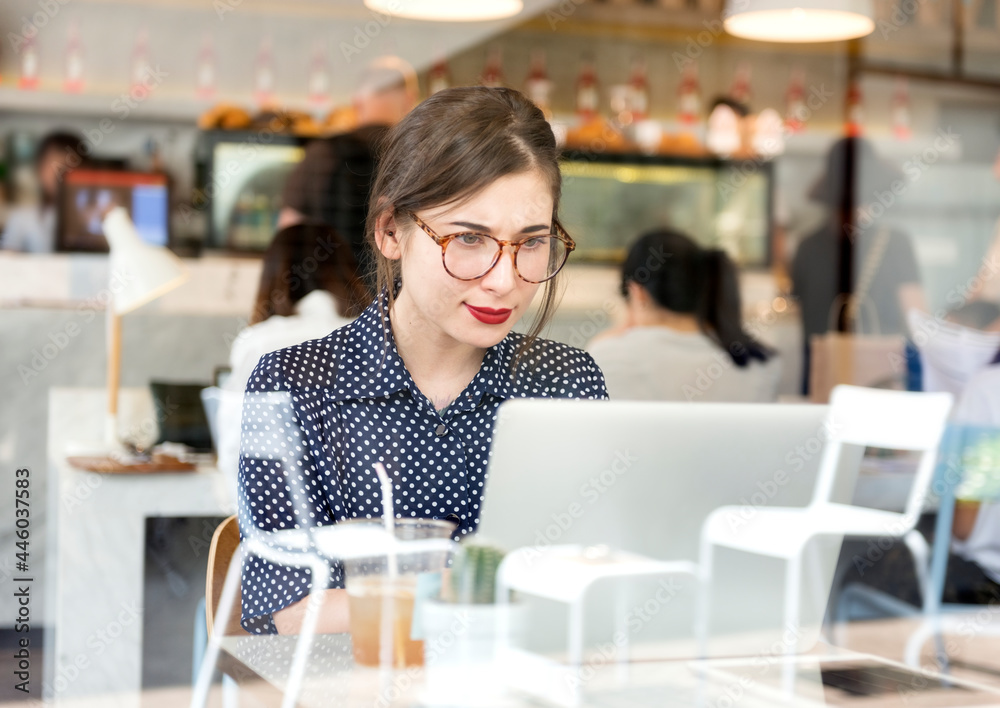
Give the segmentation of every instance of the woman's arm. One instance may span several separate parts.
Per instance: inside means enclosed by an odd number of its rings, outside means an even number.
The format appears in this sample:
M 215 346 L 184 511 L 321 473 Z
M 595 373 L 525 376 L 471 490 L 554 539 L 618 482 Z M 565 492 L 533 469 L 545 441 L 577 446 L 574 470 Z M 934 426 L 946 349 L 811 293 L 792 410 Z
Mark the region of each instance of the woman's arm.
M 961 541 L 967 540 L 973 531 L 978 515 L 980 507 L 980 502 L 957 501 L 955 507 L 952 531 L 954 537 Z
M 316 626 L 316 633 L 322 634 L 345 633 L 349 631 L 349 610 L 347 592 L 343 589 L 329 589 L 324 592 L 324 600 Z M 271 615 L 275 626 L 279 634 L 299 634 L 305 617 L 309 595 L 276 612 Z

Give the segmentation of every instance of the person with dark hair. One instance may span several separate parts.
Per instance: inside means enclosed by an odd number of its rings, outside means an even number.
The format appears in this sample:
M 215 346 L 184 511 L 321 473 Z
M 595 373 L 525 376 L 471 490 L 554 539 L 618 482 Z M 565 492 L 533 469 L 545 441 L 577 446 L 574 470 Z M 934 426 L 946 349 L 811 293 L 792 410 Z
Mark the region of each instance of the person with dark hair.
M 55 250 L 55 235 L 57 220 L 57 201 L 60 185 L 67 171 L 80 166 L 84 161 L 84 144 L 81 138 L 75 134 L 67 132 L 53 132 L 42 138 L 36 148 L 34 165 L 38 188 L 37 202 L 22 205 L 11 210 L 0 239 L 0 248 L 33 253 L 47 253 Z
M 244 389 L 250 373 L 265 353 L 325 335 L 356 318 L 370 301 L 371 296 L 357 275 L 357 265 L 350 248 L 334 229 L 322 224 L 300 223 L 278 231 L 263 256 L 263 267 L 257 294 L 248 327 L 240 332 L 233 342 L 230 357 L 232 371 L 230 378 L 240 391 Z
M 238 515 L 242 535 L 296 527 L 290 469 L 308 490 L 298 513 L 319 526 L 382 515 L 384 509 L 376 463 L 383 464 L 395 494 L 395 516 L 453 520 L 459 537 L 478 528 L 495 420 L 503 400 L 523 397 L 601 399 L 608 397 L 601 371 L 586 352 L 538 337 L 554 309 L 556 279 L 575 244 L 556 219 L 562 185 L 555 137 L 541 110 L 519 92 L 503 88 L 467 87 L 442 90 L 422 103 L 388 132 L 371 197 L 366 233 L 376 259 L 378 296 L 356 321 L 325 337 L 265 355 L 248 380 L 244 410 Z M 244 562 L 242 582 L 243 626 L 252 633 L 297 633 L 302 625 L 312 578 L 308 570 L 280 566 L 251 555 Z M 342 568 L 334 564 L 317 629 L 324 632 L 348 631 L 349 613 Z M 261 413 L 268 407 L 254 400 L 289 392 L 296 435 L 274 437 L 265 432 L 278 422 Z M 542 296 L 536 317 L 524 334 L 512 330 L 527 313 L 536 295 Z
M 780 360 L 743 328 L 737 272 L 730 258 L 721 250 L 703 248 L 686 236 L 673 230 L 663 229 L 644 234 L 630 248 L 622 269 L 621 291 L 627 303 L 627 319 L 624 327 L 594 339 L 588 349 L 604 373 L 611 399 L 644 400 L 762 402 L 775 401 L 781 372 Z
M 278 228 L 308 219 L 332 225 L 347 241 L 353 250 L 360 274 L 371 287 L 374 283 L 371 258 L 364 239 L 369 195 L 375 173 L 379 145 L 389 129 L 412 109 L 417 99 L 417 77 L 411 66 L 398 57 L 386 56 L 376 60 L 363 71 L 353 97 L 353 104 L 358 126 L 350 132 L 314 140 L 307 146 L 304 158 L 288 177 L 283 194 L 283 207 L 279 215 Z
M 230 372 L 219 404 L 217 454 L 219 468 L 235 487 L 238 468 L 243 395 L 249 376 L 264 354 L 324 336 L 354 320 L 369 302 L 371 296 L 356 275 L 356 262 L 349 246 L 328 226 L 309 223 L 302 223 L 283 229 L 277 233 L 263 256 L 263 266 L 257 294 L 248 327 L 239 332 L 232 342 L 230 354 Z
M 882 223 L 878 217 L 887 209 L 878 197 L 897 192 L 904 185 L 902 173 L 879 157 L 870 142 L 861 138 L 849 137 L 836 141 L 828 152 L 824 171 L 808 195 L 828 209 L 829 219 L 799 244 L 791 266 L 793 293 L 800 306 L 804 339 L 803 393 L 808 393 L 811 337 L 825 333 L 846 317 L 848 327 L 871 334 L 901 334 L 906 331 L 905 316 L 909 308 L 927 309 L 914 250 L 907 235 Z M 844 296 L 850 292 L 857 307 L 848 307 Z

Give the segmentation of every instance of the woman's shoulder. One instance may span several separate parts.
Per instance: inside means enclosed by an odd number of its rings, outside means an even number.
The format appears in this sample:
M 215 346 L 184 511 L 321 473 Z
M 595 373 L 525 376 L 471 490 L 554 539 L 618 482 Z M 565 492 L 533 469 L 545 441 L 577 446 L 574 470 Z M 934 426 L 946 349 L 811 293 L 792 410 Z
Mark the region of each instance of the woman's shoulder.
M 353 322 L 336 329 L 322 337 L 308 340 L 268 352 L 261 357 L 247 383 L 247 391 L 269 391 L 316 388 L 331 385 L 337 370 L 337 362 L 342 358 L 343 343 Z
M 603 398 L 607 396 L 603 374 L 591 355 L 587 352 L 567 344 L 549 339 L 537 338 L 529 343 L 524 335 L 512 332 L 508 337 L 511 356 L 517 356 L 518 351 L 523 351 L 518 362 L 515 378 L 515 395 L 525 396 L 579 397 Z

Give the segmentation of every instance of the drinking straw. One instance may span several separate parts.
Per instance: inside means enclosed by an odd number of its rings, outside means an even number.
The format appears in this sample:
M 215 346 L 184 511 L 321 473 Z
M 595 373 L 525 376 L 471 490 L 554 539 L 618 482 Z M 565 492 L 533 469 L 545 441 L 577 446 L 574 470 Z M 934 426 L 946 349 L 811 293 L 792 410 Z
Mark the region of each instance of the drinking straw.
M 383 521 L 389 545 L 387 549 L 387 573 L 391 590 L 395 592 L 398 569 L 394 546 L 395 542 L 393 500 L 391 482 L 382 462 L 377 462 L 374 466 L 381 485 L 383 512 Z M 384 669 L 390 669 L 393 665 L 393 649 L 396 653 L 398 661 L 399 643 L 395 638 L 397 621 L 395 616 L 394 595 L 386 591 L 383 584 L 382 609 L 380 616 L 380 666 Z
M 381 485 L 383 512 L 383 521 L 390 543 L 390 547 L 387 553 L 388 567 L 388 574 L 391 579 L 395 579 L 398 573 L 397 562 L 394 546 L 395 545 L 393 496 L 391 482 L 382 462 L 377 462 L 374 466 Z

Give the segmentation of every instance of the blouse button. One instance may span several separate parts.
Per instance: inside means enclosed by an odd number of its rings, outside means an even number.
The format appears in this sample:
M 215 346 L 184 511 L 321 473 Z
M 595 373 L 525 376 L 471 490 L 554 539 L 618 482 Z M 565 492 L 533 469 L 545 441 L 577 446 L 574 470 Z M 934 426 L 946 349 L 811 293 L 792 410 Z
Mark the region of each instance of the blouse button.
M 446 435 L 448 431 L 446 426 L 443 424 L 439 424 L 435 430 L 436 437 L 442 437 Z

